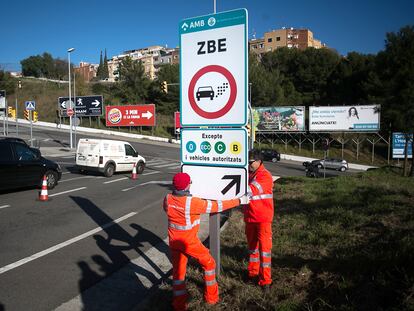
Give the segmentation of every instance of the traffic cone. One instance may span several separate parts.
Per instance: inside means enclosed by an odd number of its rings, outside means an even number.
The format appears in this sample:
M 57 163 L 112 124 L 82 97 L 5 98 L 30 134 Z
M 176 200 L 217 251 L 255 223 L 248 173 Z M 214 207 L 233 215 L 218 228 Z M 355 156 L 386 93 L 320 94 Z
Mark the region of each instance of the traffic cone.
M 133 167 L 131 179 L 134 180 L 136 180 L 138 177 L 136 171 L 136 165 L 135 162 Z
M 42 201 L 48 201 L 48 197 L 47 180 L 46 175 L 44 175 L 42 183 L 42 186 L 41 191 L 39 195 L 39 200 Z

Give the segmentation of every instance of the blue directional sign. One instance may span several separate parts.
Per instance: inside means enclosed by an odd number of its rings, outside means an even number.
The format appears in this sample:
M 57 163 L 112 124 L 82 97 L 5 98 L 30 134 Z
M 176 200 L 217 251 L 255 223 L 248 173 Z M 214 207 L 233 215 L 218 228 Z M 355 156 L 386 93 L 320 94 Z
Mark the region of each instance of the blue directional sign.
M 35 101 L 26 101 L 25 104 L 25 109 L 28 110 L 32 110 L 32 111 L 36 110 L 36 105 Z

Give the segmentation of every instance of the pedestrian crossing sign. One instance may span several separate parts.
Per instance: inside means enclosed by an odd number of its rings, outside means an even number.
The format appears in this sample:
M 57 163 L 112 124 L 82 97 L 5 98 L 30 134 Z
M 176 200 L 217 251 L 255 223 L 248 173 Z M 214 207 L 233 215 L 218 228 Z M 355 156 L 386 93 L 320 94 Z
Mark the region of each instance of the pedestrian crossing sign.
M 36 110 L 36 105 L 35 101 L 26 101 L 25 104 L 26 110 Z

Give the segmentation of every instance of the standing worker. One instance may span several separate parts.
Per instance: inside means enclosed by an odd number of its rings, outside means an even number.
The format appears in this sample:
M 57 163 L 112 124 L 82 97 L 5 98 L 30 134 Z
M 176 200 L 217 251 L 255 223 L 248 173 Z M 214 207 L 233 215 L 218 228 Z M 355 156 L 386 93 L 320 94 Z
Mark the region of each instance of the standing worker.
M 272 284 L 271 271 L 272 231 L 272 224 L 274 212 L 273 195 L 273 181 L 272 176 L 269 171 L 265 169 L 262 159 L 261 151 L 254 149 L 249 152 L 249 173 L 250 203 L 243 208 L 244 213 L 245 229 L 249 251 L 248 276 L 251 281 L 255 280 L 258 276 L 258 285 L 264 288 L 268 287 Z
M 173 304 L 174 310 L 186 310 L 187 295 L 185 281 L 186 267 L 189 256 L 194 257 L 200 264 L 204 271 L 204 277 L 205 285 L 204 296 L 207 303 L 212 304 L 217 303 L 219 299 L 218 286 L 216 282 L 215 273 L 216 264 L 208 249 L 202 244 L 197 235 L 199 230 L 200 218 L 200 214 L 221 212 L 226 210 L 249 202 L 248 198 L 245 194 L 239 199 L 235 199 L 219 201 L 207 200 L 196 197 L 192 197 L 189 190 L 191 182 L 190 176 L 186 173 L 178 173 L 173 178 L 173 183 L 174 189 L 172 194 L 167 194 L 164 200 L 163 207 L 168 216 L 168 223 L 169 245 L 172 257 L 173 273 Z

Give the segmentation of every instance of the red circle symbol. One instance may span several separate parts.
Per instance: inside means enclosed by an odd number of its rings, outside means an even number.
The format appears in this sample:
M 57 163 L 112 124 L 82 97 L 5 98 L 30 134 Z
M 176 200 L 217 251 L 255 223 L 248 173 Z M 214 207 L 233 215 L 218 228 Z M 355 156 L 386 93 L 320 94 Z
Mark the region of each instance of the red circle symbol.
M 72 109 L 67 109 L 67 114 L 68 116 L 72 116 L 74 114 L 74 110 Z
M 188 98 L 191 106 L 194 111 L 199 115 L 204 118 L 209 119 L 215 119 L 224 116 L 232 107 L 234 105 L 237 94 L 237 86 L 234 78 L 232 74 L 225 68 L 221 66 L 217 65 L 210 65 L 200 69 L 194 76 L 191 80 L 189 85 L 188 94 Z M 221 74 L 228 80 L 230 89 L 230 95 L 228 101 L 224 107 L 217 111 L 211 112 L 206 111 L 200 108 L 197 104 L 195 100 L 194 95 L 195 86 L 200 77 L 209 72 L 216 72 Z

